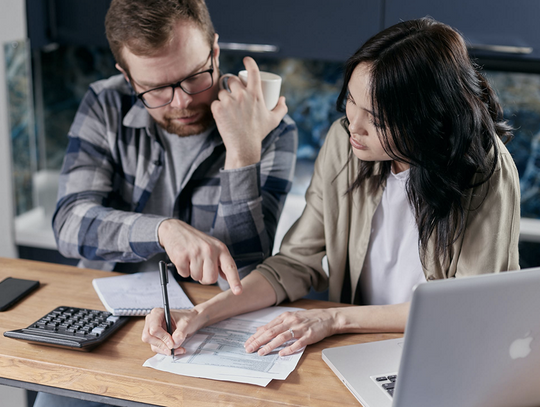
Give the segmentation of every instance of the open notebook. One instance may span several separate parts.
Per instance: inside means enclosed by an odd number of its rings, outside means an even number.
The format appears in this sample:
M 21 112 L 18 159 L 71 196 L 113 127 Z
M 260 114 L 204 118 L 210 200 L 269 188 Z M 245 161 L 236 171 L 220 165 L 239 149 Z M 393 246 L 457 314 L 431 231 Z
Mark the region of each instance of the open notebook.
M 114 315 L 123 316 L 143 316 L 149 314 L 152 309 L 158 307 L 163 307 L 163 302 L 158 270 L 94 279 L 93 284 L 95 290 L 106 309 Z M 169 270 L 169 282 L 168 287 L 169 303 L 171 309 L 191 309 L 193 305 L 178 283 L 177 283 Z

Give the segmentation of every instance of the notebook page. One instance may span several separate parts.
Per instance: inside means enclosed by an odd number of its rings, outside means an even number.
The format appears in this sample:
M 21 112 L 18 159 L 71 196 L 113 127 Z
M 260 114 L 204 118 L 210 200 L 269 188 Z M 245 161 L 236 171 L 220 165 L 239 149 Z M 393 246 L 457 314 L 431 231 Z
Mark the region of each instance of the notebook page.
M 162 292 L 159 275 L 159 271 L 148 271 L 139 273 L 93 279 L 93 285 L 95 290 L 106 309 L 114 315 L 147 315 L 154 308 L 163 306 Z M 169 299 L 169 305 L 171 309 L 188 309 L 193 307 L 193 305 L 173 276 L 170 270 L 168 270 L 169 278 L 169 283 L 167 287 Z

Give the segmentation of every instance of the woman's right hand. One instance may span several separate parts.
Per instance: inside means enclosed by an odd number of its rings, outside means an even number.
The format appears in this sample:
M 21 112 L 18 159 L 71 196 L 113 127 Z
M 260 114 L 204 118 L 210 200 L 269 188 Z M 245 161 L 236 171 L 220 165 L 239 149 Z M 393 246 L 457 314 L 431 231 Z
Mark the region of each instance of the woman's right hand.
M 149 344 L 154 352 L 166 355 L 171 355 L 171 349 L 175 349 L 174 355 L 182 355 L 187 351 L 181 346 L 186 338 L 202 328 L 230 317 L 270 306 L 276 302 L 276 294 L 268 280 L 255 270 L 242 280 L 242 285 L 247 289 L 241 293 L 241 299 L 230 290 L 224 291 L 189 310 L 179 310 L 171 311 L 171 323 L 173 332 L 172 336 L 167 333 L 164 310 L 160 308 L 153 309 L 150 314 L 146 316 L 145 324 L 142 335 L 142 341 Z
M 142 341 L 149 344 L 154 352 L 167 355 L 171 355 L 171 349 L 174 349 L 174 355 L 181 355 L 185 353 L 185 348 L 181 347 L 186 338 L 203 326 L 198 317 L 200 314 L 195 308 L 188 310 L 171 311 L 171 328 L 173 332 L 172 336 L 167 333 L 164 310 L 163 308 L 154 308 L 146 317 L 142 335 Z

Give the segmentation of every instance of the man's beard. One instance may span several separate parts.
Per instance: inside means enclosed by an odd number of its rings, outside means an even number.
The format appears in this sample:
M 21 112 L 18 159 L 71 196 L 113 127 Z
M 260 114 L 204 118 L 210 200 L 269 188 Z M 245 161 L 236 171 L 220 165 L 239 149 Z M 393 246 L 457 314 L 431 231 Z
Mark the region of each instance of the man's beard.
M 201 106 L 200 108 L 194 109 L 175 109 L 167 114 L 160 120 L 156 120 L 159 126 L 169 133 L 179 135 L 177 136 L 184 137 L 200 134 L 209 128 L 214 122 L 214 120 L 209 106 Z M 187 124 L 182 124 L 175 122 L 174 118 L 187 117 L 192 116 L 196 114 L 201 114 L 200 118 L 195 122 Z

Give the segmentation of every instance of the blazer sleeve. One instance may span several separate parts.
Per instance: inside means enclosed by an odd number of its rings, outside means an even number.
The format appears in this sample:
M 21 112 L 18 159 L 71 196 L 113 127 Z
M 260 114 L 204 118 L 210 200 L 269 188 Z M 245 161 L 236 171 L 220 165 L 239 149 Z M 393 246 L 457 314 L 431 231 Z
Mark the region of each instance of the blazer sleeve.
M 257 269 L 270 283 L 275 290 L 278 304 L 285 300 L 293 301 L 306 295 L 312 286 L 319 291 L 323 290 L 328 287 L 328 277 L 322 266 L 322 260 L 326 254 L 325 221 L 323 200 L 332 179 L 336 174 L 334 170 L 337 160 L 332 151 L 335 147 L 336 139 L 340 133 L 336 129 L 341 125 L 337 122 L 329 132 L 325 142 L 316 160 L 312 179 L 306 193 L 306 206 L 301 216 L 286 234 L 281 245 L 279 253 L 265 260 Z

